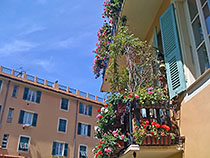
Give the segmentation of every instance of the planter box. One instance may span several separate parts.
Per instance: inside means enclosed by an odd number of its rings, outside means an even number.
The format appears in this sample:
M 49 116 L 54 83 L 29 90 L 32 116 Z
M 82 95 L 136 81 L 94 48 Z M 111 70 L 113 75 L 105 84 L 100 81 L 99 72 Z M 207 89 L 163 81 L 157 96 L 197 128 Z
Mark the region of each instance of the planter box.
M 170 145 L 174 144 L 173 141 L 170 136 L 161 136 L 160 139 L 156 138 L 152 136 L 146 136 L 142 145 Z

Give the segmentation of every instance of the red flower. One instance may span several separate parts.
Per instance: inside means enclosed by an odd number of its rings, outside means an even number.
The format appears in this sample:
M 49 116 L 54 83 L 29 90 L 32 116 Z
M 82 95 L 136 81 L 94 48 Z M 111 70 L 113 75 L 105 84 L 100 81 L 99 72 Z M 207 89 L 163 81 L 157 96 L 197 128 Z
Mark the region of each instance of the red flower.
M 96 156 L 97 158 L 99 154 L 96 154 Z
M 107 103 L 106 105 L 105 103 L 104 107 L 108 107 Z
M 103 153 L 99 150 L 98 153 L 99 154 Z
M 105 144 L 105 141 L 102 141 L 102 144 Z
M 156 123 L 158 124 L 155 124 L 156 129 L 157 128 L 160 128 L 160 124 Z
M 100 107 L 98 110 L 97 108 L 97 112 L 100 112 L 101 111 Z
M 149 122 L 150 121 L 146 120 L 146 124 L 149 124 Z
M 170 127 L 166 125 L 162 125 L 160 126 L 168 131 L 170 130 Z
M 154 132 L 153 131 L 149 132 L 153 135 L 154 135 Z
M 101 146 L 101 144 L 99 144 L 98 147 L 99 149 Z
M 156 125 L 157 123 L 153 121 L 151 124 L 152 125 Z
M 126 95 L 124 95 L 124 98 L 126 98 Z
M 103 153 L 101 153 L 101 156 L 103 156 Z

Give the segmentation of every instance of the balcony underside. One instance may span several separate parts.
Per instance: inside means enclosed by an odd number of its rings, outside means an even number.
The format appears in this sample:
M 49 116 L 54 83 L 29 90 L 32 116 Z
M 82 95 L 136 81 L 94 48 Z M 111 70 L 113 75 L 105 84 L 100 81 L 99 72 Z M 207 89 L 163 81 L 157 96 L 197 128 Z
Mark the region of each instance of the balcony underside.
M 169 157 L 180 153 L 181 155 L 182 151 L 177 148 L 177 145 L 171 146 L 146 146 L 130 145 L 127 149 L 120 157 L 123 158 L 133 158 L 133 153 L 136 152 L 136 158 L 171 158 Z M 179 158 L 179 156 L 176 157 Z

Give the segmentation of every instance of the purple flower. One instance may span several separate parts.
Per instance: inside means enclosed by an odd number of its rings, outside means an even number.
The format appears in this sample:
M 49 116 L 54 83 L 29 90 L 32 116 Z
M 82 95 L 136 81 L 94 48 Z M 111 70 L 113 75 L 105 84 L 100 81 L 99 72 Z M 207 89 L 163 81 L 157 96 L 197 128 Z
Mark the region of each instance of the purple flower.
M 153 90 L 153 87 L 149 87 L 151 88 L 148 88 L 148 92 L 149 91 Z

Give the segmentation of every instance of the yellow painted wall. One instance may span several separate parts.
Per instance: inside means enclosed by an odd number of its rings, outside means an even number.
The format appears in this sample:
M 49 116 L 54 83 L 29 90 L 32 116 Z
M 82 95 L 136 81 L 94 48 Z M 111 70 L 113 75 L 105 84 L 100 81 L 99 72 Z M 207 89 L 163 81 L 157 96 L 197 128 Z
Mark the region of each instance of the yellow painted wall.
M 79 144 L 88 145 L 88 157 L 93 157 L 92 149 L 95 145 L 97 143 L 97 139 L 93 138 L 94 134 L 94 127 L 96 124 L 96 116 L 97 114 L 96 109 L 102 105 L 91 103 L 87 101 L 83 101 L 81 102 L 93 105 L 92 116 L 88 116 L 84 115 L 78 113 L 78 117 L 77 126 L 78 128 L 78 122 L 82 122 L 91 125 L 91 137 L 77 135 L 77 128 L 75 129 L 76 108 L 77 104 L 77 100 L 70 96 L 64 95 L 30 85 L 11 80 L 6 107 L 5 109 L 3 121 L 0 130 L 0 145 L 4 134 L 9 134 L 9 137 L 7 146 L 7 150 L 0 149 L 0 154 L 19 155 L 35 158 L 48 158 L 52 157 L 52 147 L 53 141 L 61 141 L 65 142 L 69 144 L 68 158 L 73 158 L 73 148 L 74 130 L 76 133 L 76 144 L 75 157 L 78 157 L 78 150 Z M 31 127 L 23 129 L 22 124 L 18 124 L 20 110 L 28 110 L 33 112 L 38 113 L 37 127 Z M 32 89 L 42 91 L 41 102 L 40 104 L 29 102 L 22 99 L 23 98 L 24 88 L 25 86 Z M 29 153 L 19 152 L 17 151 L 18 145 L 18 140 L 20 135 L 30 136 L 31 137 Z M 59 117 L 68 119 L 67 132 L 65 133 L 61 133 L 57 132 L 58 122 Z M 69 99 L 70 103 L 69 107 L 69 111 L 64 111 L 60 110 L 60 101 L 62 97 Z M 5 78 L 0 77 L 0 79 L 4 81 L 2 90 L 0 94 L 0 104 L 3 108 L 4 99 L 6 91 L 6 87 L 8 80 L 5 80 Z M 13 116 L 12 123 L 8 123 L 6 119 L 7 119 L 8 111 L 9 107 L 14 108 L 14 112 Z M 11 97 L 14 84 L 19 86 L 17 98 Z
M 186 137 L 185 144 L 185 153 L 184 158 L 209 158 L 210 156 L 210 149 L 209 151 L 210 143 L 210 134 L 209 136 L 210 130 L 210 83 L 209 85 L 196 95 L 187 102 L 185 104 L 184 100 L 181 106 L 181 118 L 180 125 L 181 135 L 183 135 Z

